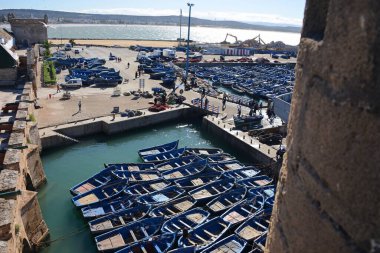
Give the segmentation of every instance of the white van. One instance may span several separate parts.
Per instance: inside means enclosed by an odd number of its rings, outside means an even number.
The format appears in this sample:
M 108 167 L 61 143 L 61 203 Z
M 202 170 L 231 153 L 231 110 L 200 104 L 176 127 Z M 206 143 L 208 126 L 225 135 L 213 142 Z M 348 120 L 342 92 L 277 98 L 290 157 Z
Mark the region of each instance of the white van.
M 71 51 L 72 47 L 73 46 L 69 43 L 66 43 L 64 47 L 65 51 Z
M 76 79 L 71 79 L 65 83 L 62 83 L 60 86 L 64 88 L 78 88 L 82 87 L 82 79 L 78 78 L 74 78 Z
M 140 51 L 137 56 L 136 59 L 138 61 L 143 58 L 147 57 L 147 53 L 144 51 Z

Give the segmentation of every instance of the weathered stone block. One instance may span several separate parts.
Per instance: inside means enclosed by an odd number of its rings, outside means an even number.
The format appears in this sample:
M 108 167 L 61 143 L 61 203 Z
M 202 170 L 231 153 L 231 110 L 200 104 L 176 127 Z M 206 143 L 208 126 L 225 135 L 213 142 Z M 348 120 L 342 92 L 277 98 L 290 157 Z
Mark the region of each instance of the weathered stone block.
M 12 236 L 12 229 L 14 221 L 15 212 L 16 208 L 14 200 L 9 200 L 1 199 L 0 197 L 0 241 L 5 241 L 9 240 Z
M 18 182 L 19 178 L 18 179 L 19 173 L 20 172 L 13 170 L 9 170 L 5 169 L 0 172 L 0 193 L 5 192 L 13 191 L 17 190 L 18 186 Z
M 13 126 L 12 131 L 15 132 L 24 132 L 26 127 L 26 121 L 24 121 L 16 120 L 13 124 Z
M 27 119 L 27 115 L 28 113 L 26 111 L 22 110 L 18 110 L 15 117 L 16 120 L 22 120 L 26 121 Z
M 18 108 L 18 110 L 23 110 L 28 111 L 29 108 L 31 104 L 29 103 L 24 102 L 20 102 Z
M 8 149 L 5 154 L 4 160 L 3 163 L 3 167 L 4 169 L 15 170 L 20 171 L 21 150 L 12 149 Z
M 25 141 L 25 134 L 22 132 L 12 132 L 9 139 L 8 144 L 9 147 L 12 148 L 23 146 L 26 144 Z
M 28 191 L 23 191 L 22 196 L 22 201 L 21 216 L 26 233 L 28 238 L 31 243 L 36 244 L 47 236 L 49 232 L 46 224 L 43 219 L 39 204 L 38 202 L 37 193 Z
M 36 189 L 42 185 L 46 180 L 46 178 L 42 163 L 40 156 L 40 151 L 38 146 L 36 145 L 29 145 L 27 157 L 27 173 L 30 177 L 33 187 L 33 189 Z
M 0 253 L 9 253 L 13 251 L 12 249 L 12 245 L 11 245 L 13 240 L 9 240 L 5 241 L 0 240 Z

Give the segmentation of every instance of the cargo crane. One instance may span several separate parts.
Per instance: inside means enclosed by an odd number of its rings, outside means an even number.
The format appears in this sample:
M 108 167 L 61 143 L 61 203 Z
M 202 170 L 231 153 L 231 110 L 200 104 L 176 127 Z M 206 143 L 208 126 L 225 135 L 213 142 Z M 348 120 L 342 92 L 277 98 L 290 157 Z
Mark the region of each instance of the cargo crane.
M 256 47 L 263 46 L 267 45 L 261 38 L 260 34 L 258 35 L 252 39 L 247 40 L 241 43 L 239 46 L 244 47 Z
M 220 43 L 223 44 L 229 44 L 229 42 L 227 42 L 227 39 L 229 36 L 235 39 L 235 43 L 233 44 L 238 44 L 242 42 L 237 39 L 237 38 L 238 37 L 231 34 L 227 33 L 224 41 Z

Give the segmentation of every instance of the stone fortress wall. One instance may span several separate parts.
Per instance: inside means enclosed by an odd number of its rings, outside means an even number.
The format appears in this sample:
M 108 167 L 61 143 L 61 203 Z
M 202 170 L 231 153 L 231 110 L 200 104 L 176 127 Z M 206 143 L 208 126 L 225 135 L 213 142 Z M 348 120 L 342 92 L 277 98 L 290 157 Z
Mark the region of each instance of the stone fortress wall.
M 266 252 L 274 253 L 323 252 L 342 252 L 349 253 L 380 252 L 380 214 L 379 187 L 380 175 L 379 171 L 380 157 L 379 145 L 380 137 L 380 15 L 380 2 L 376 0 L 307 0 L 301 42 L 297 61 L 295 90 L 292 101 L 287 140 L 288 151 L 281 170 Z
M 28 82 L 19 86 L 21 93 L 14 102 L 2 105 L 0 117 L 0 129 L 2 133 L 2 148 L 0 152 L 0 253 L 16 253 L 20 252 L 24 253 L 33 252 L 43 239 L 47 237 L 49 232 L 46 224 L 43 219 L 38 200 L 36 191 L 46 180 L 46 179 L 40 156 L 40 139 L 38 130 L 34 115 L 34 107 L 35 93 L 32 83 Z

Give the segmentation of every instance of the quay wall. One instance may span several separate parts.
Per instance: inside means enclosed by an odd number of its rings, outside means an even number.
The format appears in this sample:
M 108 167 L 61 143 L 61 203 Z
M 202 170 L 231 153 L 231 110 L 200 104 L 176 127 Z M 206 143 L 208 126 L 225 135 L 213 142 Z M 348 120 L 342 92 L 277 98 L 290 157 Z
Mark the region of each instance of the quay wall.
M 169 121 L 177 120 L 183 118 L 199 117 L 200 113 L 189 107 L 185 106 L 180 106 L 180 107 L 160 112 L 154 113 L 147 111 L 143 111 L 143 115 L 130 118 L 126 118 L 118 117 L 114 120 L 109 116 L 61 125 L 59 126 L 44 128 L 40 129 L 41 141 L 42 148 L 45 150 L 51 148 L 59 147 L 65 145 L 73 144 L 79 142 L 75 138 L 83 137 L 95 134 L 104 134 L 109 135 L 137 129 Z
M 216 117 L 210 115 L 203 118 L 202 127 L 207 131 L 213 135 L 226 142 L 232 148 L 236 150 L 241 154 L 253 161 L 263 165 L 269 169 L 265 173 L 274 177 L 277 178 L 279 172 L 280 164 L 275 160 L 277 150 L 271 147 L 264 144 L 259 143 L 256 139 L 250 137 L 246 134 L 240 131 L 233 130 L 230 125 L 226 125 Z

